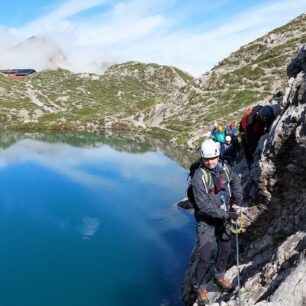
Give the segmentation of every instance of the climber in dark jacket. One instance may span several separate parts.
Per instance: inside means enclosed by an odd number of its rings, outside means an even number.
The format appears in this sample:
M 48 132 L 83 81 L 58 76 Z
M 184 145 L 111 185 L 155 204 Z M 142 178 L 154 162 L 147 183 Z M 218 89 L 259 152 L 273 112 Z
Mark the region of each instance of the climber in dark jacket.
M 258 143 L 260 139 L 269 129 L 275 118 L 275 115 L 273 109 L 270 105 L 260 106 L 262 105 L 258 105 L 253 108 L 248 110 L 244 115 L 240 122 L 240 130 L 241 142 L 244 152 L 245 158 L 247 162 L 249 169 L 253 161 L 253 156 L 256 150 Z
M 227 135 L 225 139 L 225 143 L 222 143 L 220 147 L 220 156 L 222 163 L 226 162 L 232 167 L 236 165 L 236 161 L 238 157 L 239 152 L 236 145 L 232 143 L 232 139 L 231 136 Z
M 207 300 L 206 278 L 209 267 L 209 262 L 216 240 L 218 244 L 218 254 L 215 267 L 215 281 L 223 290 L 228 291 L 231 287 L 230 281 L 224 278 L 227 262 L 231 249 L 231 234 L 228 228 L 225 224 L 228 219 L 237 220 L 238 215 L 234 210 L 230 209 L 230 205 L 237 204 L 233 207 L 238 207 L 240 203 L 242 195 L 240 180 L 237 175 L 233 172 L 229 166 L 222 167 L 222 165 L 219 161 L 219 145 L 212 140 L 205 140 L 201 146 L 201 161 L 200 166 L 196 169 L 192 178 L 191 182 L 195 203 L 195 217 L 197 224 L 198 252 L 199 260 L 195 270 L 196 289 L 198 296 L 198 305 L 204 305 Z

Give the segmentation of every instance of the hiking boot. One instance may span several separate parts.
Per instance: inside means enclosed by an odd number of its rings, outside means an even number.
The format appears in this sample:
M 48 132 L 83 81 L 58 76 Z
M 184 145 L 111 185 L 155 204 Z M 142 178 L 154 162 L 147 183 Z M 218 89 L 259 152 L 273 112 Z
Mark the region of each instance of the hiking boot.
M 219 278 L 215 278 L 214 280 L 217 285 L 224 291 L 229 291 L 233 288 L 232 287 L 230 280 L 223 278 L 225 277 L 221 277 Z
M 197 296 L 198 300 L 198 305 L 201 306 L 205 306 L 206 304 L 207 301 L 208 303 L 208 293 L 207 289 L 202 289 L 204 290 L 199 291 Z

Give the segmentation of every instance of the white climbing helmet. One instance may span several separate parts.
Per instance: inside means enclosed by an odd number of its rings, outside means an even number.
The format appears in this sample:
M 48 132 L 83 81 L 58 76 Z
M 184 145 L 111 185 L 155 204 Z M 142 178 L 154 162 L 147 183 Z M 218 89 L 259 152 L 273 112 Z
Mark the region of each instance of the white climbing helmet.
M 201 157 L 206 158 L 212 158 L 217 157 L 220 155 L 220 151 L 218 143 L 210 139 L 209 140 L 205 140 L 201 145 L 200 149 L 200 153 Z
M 226 136 L 225 140 L 227 141 L 231 141 L 231 136 L 227 135 L 229 136 Z

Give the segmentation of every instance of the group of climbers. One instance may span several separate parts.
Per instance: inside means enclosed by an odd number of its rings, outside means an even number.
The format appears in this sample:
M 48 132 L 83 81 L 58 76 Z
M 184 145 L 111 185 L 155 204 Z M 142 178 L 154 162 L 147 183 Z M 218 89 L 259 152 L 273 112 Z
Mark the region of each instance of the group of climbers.
M 235 122 L 231 122 L 230 125 L 229 125 L 224 128 L 216 122 L 215 121 L 212 131 L 211 130 L 210 138 L 217 142 L 221 143 L 225 143 L 226 139 L 226 136 L 231 136 L 229 137 L 233 138 L 237 137 L 237 132 L 235 126 Z
M 242 196 L 242 189 L 239 177 L 235 172 L 231 166 L 235 166 L 239 149 L 239 143 L 234 121 L 229 126 L 225 128 L 215 123 L 212 131 L 210 139 L 204 141 L 200 147 L 200 159 L 190 167 L 190 174 L 191 180 L 187 192 L 188 199 L 192 205 L 197 226 L 197 255 L 196 266 L 194 270 L 194 278 L 193 288 L 197 294 L 197 302 L 199 306 L 205 305 L 208 300 L 207 280 L 210 263 L 210 258 L 214 248 L 215 242 L 217 242 L 218 250 L 214 268 L 214 281 L 223 291 L 227 291 L 231 289 L 232 285 L 230 281 L 224 277 L 229 256 L 231 252 L 231 246 L 232 234 L 228 227 L 229 220 L 236 221 L 239 217 L 239 209 Z M 247 111 L 241 120 L 239 130 L 243 152 L 249 168 L 253 160 L 253 156 L 261 136 L 267 132 L 275 118 L 275 114 L 273 108 L 269 105 L 263 106 L 259 105 Z
M 268 105 L 262 106 L 263 105 L 258 105 L 246 111 L 239 124 L 239 136 L 241 140 L 239 144 L 237 129 L 236 131 L 235 122 L 231 122 L 225 129 L 222 126 L 215 122 L 212 130 L 210 136 L 211 139 L 220 144 L 220 157 L 223 163 L 226 162 L 231 166 L 235 166 L 239 153 L 241 144 L 246 162 L 249 168 L 250 168 L 253 161 L 253 156 L 258 145 L 259 140 L 269 129 L 276 115 L 272 106 Z
M 239 143 L 237 136 L 237 130 L 236 132 L 235 122 L 231 122 L 227 127 L 223 129 L 223 127 L 217 123 L 215 122 L 212 130 L 210 136 L 211 139 L 220 144 L 220 157 L 222 161 L 222 163 L 227 162 L 229 165 L 234 166 L 238 157 L 239 151 L 240 150 Z

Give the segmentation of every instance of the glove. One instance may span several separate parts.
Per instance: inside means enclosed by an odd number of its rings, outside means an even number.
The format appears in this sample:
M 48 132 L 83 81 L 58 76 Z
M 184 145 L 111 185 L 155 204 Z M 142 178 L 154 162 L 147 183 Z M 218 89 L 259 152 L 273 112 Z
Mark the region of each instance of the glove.
M 231 208 L 232 206 L 234 209 L 237 205 L 239 207 L 240 206 L 240 202 L 242 201 L 235 199 L 231 199 L 229 204 Z
M 238 213 L 242 212 L 241 211 L 240 205 L 236 203 L 233 203 L 230 207 L 230 211 L 234 211 Z
M 233 211 L 229 211 L 231 212 L 228 212 L 228 219 L 236 221 L 239 217 L 239 214 Z

